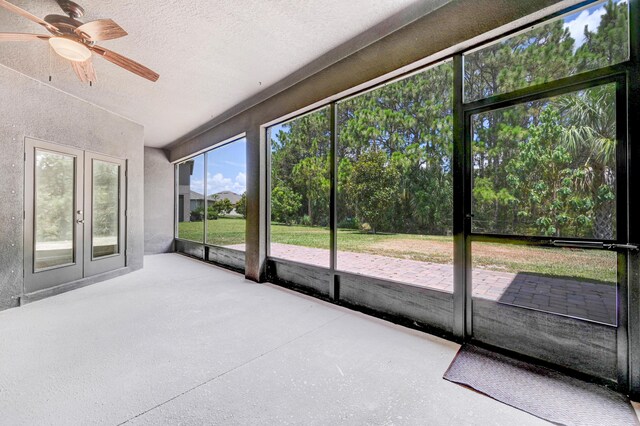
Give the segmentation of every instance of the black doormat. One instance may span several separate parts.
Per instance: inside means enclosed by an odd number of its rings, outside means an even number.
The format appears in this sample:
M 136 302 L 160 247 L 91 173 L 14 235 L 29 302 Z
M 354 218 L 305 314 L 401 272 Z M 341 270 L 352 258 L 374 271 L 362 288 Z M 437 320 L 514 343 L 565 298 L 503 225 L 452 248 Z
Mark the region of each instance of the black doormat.
M 563 425 L 639 425 L 638 419 L 627 397 L 603 386 L 577 379 L 544 367 L 538 366 L 472 345 L 463 345 L 444 375 L 445 379 L 473 389 L 494 399 L 553 423 Z

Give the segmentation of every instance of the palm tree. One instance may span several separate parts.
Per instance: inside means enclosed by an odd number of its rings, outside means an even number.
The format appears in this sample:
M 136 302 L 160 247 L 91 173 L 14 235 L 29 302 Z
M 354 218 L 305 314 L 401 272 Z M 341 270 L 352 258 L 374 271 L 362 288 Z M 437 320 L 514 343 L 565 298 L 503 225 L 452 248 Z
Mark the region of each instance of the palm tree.
M 580 160 L 584 178 L 575 184 L 583 191 L 589 193 L 593 201 L 594 237 L 601 239 L 613 239 L 615 235 L 614 227 L 615 223 L 616 163 L 616 118 L 615 89 L 614 85 L 610 84 L 578 92 L 572 95 L 563 97 L 560 103 L 566 122 L 564 127 L 563 142 L 574 157 Z

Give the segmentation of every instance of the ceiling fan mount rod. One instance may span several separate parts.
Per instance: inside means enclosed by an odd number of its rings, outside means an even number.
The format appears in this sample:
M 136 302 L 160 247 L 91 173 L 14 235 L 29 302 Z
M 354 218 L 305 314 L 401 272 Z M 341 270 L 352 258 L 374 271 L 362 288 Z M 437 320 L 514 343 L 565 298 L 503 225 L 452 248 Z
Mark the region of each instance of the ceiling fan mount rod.
M 72 18 L 75 19 L 81 18 L 85 12 L 83 8 L 78 4 L 70 0 L 56 0 L 57 2 L 64 12 Z

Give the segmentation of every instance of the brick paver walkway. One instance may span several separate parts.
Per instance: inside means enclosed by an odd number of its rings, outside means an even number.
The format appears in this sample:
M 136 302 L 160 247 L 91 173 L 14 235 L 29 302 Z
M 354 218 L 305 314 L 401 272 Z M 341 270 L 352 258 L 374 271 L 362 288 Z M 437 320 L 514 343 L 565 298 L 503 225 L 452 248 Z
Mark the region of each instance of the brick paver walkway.
M 476 269 L 472 271 L 473 296 L 519 306 L 592 320 L 609 324 L 616 324 L 616 286 L 582 281 L 575 279 L 558 278 L 522 273 L 513 273 Z M 371 254 L 344 252 L 338 252 L 338 270 L 449 292 L 453 292 L 453 266 L 405 259 L 400 259 Z M 291 245 L 271 243 L 271 256 L 322 267 L 329 267 L 329 250 L 303 247 Z M 244 249 L 244 245 L 237 245 L 230 248 Z

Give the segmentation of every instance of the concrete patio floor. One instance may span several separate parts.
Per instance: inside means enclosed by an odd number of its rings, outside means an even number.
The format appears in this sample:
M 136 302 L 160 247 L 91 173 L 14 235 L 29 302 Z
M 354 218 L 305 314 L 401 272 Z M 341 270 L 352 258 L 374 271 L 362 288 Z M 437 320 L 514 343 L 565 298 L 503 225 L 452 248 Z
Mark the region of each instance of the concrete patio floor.
M 336 306 L 268 284 L 256 284 L 245 280 L 242 276 L 177 254 L 146 256 L 144 270 L 0 313 L 0 423 L 8 425 L 81 424 L 318 424 L 499 425 L 513 424 L 524 425 L 545 424 L 541 420 L 441 379 L 458 348 L 456 344 Z

